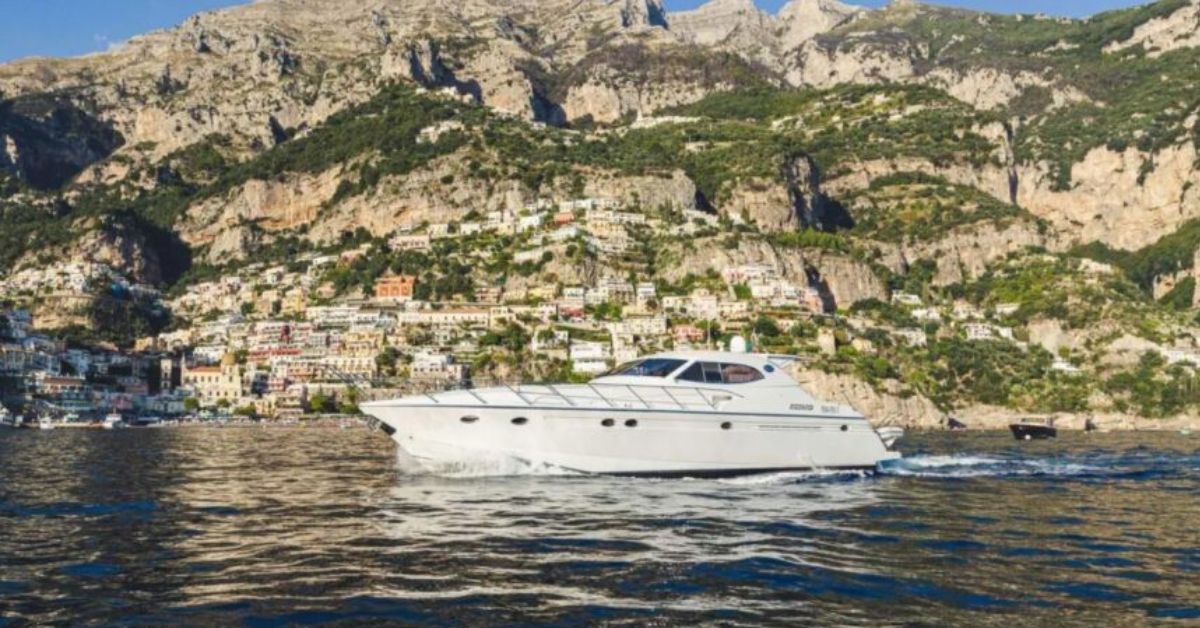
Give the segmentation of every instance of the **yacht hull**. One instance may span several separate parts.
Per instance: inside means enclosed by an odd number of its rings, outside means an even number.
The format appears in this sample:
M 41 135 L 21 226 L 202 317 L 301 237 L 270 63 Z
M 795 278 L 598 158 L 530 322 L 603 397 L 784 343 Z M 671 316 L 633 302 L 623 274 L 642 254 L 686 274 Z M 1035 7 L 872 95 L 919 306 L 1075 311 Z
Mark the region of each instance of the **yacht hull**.
M 389 404 L 369 404 L 364 409 L 382 423 L 383 428 L 408 455 L 425 463 L 458 465 L 499 458 L 590 474 L 662 476 L 726 476 L 790 470 L 873 470 L 882 461 L 898 458 L 899 454 L 889 451 L 868 421 L 858 418 L 656 410 L 648 409 L 555 408 Z

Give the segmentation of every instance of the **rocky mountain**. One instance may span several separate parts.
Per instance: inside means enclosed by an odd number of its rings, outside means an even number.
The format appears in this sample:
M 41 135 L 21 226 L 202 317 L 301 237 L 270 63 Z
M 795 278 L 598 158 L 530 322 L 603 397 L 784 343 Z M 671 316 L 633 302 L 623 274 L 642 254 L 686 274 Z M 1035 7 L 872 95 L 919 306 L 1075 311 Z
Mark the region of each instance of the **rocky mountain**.
M 982 273 L 995 261 L 1026 245 L 1138 261 L 1200 216 L 1197 18 L 1200 0 L 1166 0 L 1081 20 L 985 14 L 900 0 L 872 11 L 829 0 L 793 0 L 772 16 L 745 0 L 714 0 L 694 11 L 670 13 L 656 0 L 471 0 L 449 4 L 427 0 L 261 0 L 249 5 L 197 15 L 176 28 L 136 37 L 113 51 L 72 59 L 29 59 L 0 67 L 0 183 L 5 265 L 21 265 L 81 247 L 146 279 L 171 283 L 195 266 L 253 259 L 283 241 L 330 247 L 359 228 L 379 238 L 405 223 L 454 220 L 468 213 L 583 192 L 681 208 L 696 208 L 748 222 L 765 234 L 834 231 L 875 255 L 877 271 L 902 275 L 917 261 L 938 260 L 937 280 L 947 285 Z M 1153 268 L 1164 276 L 1191 267 L 1190 251 Z
M 724 290 L 726 299 L 743 299 L 749 285 L 728 285 L 720 271 L 762 265 L 851 323 L 846 329 L 793 318 L 796 309 L 760 310 L 748 325 L 784 353 L 833 346 L 804 376 L 817 389 L 868 400 L 874 414 L 901 425 L 928 421 L 939 409 L 977 407 L 981 411 L 1107 411 L 1164 417 L 1200 407 L 1200 378 L 1181 361 L 1200 354 L 1200 254 L 1200 50 L 1196 36 L 1200 0 L 1165 0 L 1080 20 L 986 14 L 898 0 L 876 11 L 828 0 L 793 0 L 772 16 L 745 0 L 715 0 L 691 12 L 668 13 L 657 0 L 369 0 L 260 0 L 250 5 L 195 16 L 176 28 L 137 37 L 113 51 L 74 59 L 28 59 L 0 69 L 0 276 L 66 259 L 96 261 L 179 295 L 212 279 L 253 274 L 261 261 L 310 278 L 313 300 L 359 296 L 387 272 L 419 274 L 423 293 L 440 299 L 469 298 L 479 286 L 536 299 L 549 288 L 615 279 L 656 282 L 664 295 Z M 656 227 L 620 227 L 621 246 L 605 251 L 581 236 L 552 244 L 522 234 L 440 238 L 426 255 L 393 250 L 387 241 L 399 233 L 451 232 L 495 212 L 588 198 L 614 199 Z M 297 259 L 353 259 L 321 274 Z M 79 306 L 60 318 L 67 327 L 96 319 Z M 23 297 L 46 311 L 59 302 L 27 289 Z

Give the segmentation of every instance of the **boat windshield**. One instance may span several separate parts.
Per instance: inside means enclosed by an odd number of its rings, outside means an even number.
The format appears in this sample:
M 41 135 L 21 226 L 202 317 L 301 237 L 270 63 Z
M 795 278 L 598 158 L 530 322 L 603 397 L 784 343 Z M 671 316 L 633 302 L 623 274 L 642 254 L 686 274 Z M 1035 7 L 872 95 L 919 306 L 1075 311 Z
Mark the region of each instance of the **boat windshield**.
M 607 376 L 635 376 L 664 378 L 674 372 L 686 362 L 685 360 L 662 358 L 649 358 L 624 364 L 611 371 Z

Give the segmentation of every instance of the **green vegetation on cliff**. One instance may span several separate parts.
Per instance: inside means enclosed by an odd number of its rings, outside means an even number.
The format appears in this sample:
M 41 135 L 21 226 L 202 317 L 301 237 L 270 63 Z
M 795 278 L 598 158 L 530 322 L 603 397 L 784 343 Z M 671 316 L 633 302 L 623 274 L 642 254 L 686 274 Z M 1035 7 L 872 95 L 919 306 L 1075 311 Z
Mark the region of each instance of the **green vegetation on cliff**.
M 956 228 L 980 222 L 1000 224 L 1020 219 L 1037 222 L 1033 216 L 1017 207 L 1000 201 L 974 188 L 953 184 L 940 177 L 908 172 L 874 178 L 867 188 L 854 191 L 840 199 L 849 209 L 856 222 L 854 233 L 879 240 L 900 242 L 909 241 L 934 242 Z
M 630 174 L 664 174 L 678 169 L 686 173 L 709 201 L 719 205 L 738 179 L 754 178 L 781 182 L 786 164 L 810 155 L 825 178 L 843 174 L 852 162 L 881 159 L 918 158 L 940 165 L 967 163 L 979 166 L 992 159 L 997 147 L 977 131 L 979 125 L 996 121 L 990 115 L 974 113 L 967 105 L 931 88 L 895 86 L 849 86 L 828 90 L 784 90 L 762 87 L 739 91 L 715 93 L 697 103 L 667 112 L 685 119 L 644 127 L 635 127 L 586 136 L 551 128 L 533 130 L 515 121 L 491 122 L 483 130 L 483 148 L 496 152 L 505 171 L 483 175 L 515 176 L 535 187 L 561 177 L 572 177 L 580 167 L 600 167 Z
M 439 156 L 456 151 L 466 139 L 457 131 L 444 132 L 437 142 L 420 140 L 420 131 L 432 125 L 464 114 L 464 106 L 451 101 L 420 95 L 410 85 L 396 84 L 385 87 L 375 98 L 337 114 L 307 134 L 240 163 L 229 157 L 228 138 L 216 134 L 170 155 L 157 164 L 144 166 L 113 186 L 87 186 L 71 199 L 45 194 L 2 207 L 6 228 L 0 231 L 0 266 L 8 267 L 29 252 L 50 251 L 65 246 L 79 236 L 81 230 L 101 219 L 112 219 L 140 228 L 168 267 L 164 275 L 171 282 L 190 268 L 191 253 L 172 231 L 189 206 L 201 200 L 225 193 L 250 180 L 270 180 L 295 172 L 319 172 L 342 164 L 356 168 L 359 180 L 345 183 L 338 191 L 338 200 L 374 187 L 383 176 L 406 173 Z
M 1078 247 L 1072 252 L 1076 255 L 1091 258 L 1120 268 L 1147 293 L 1151 291 L 1156 277 L 1163 275 L 1170 275 L 1182 270 L 1192 269 L 1196 253 L 1200 248 L 1200 220 L 1192 220 L 1187 222 L 1176 231 L 1163 237 L 1154 243 L 1136 251 L 1125 251 L 1113 249 L 1100 243 L 1092 243 Z
M 983 14 L 966 10 L 924 5 L 892 5 L 816 39 L 825 48 L 873 48 L 910 60 L 917 75 L 935 72 L 963 77 L 979 72 L 977 80 L 987 81 L 997 74 L 1025 76 L 1020 94 L 996 112 L 1023 120 L 1015 137 L 1017 158 L 1023 162 L 1049 162 L 1058 189 L 1069 189 L 1071 166 L 1081 161 L 1090 150 L 1105 146 L 1120 151 L 1132 146 L 1149 153 L 1188 139 L 1189 131 L 1185 123 L 1200 104 L 1196 97 L 1200 76 L 1200 51 L 1190 47 L 1157 55 L 1148 54 L 1139 46 L 1116 51 L 1109 46 L 1131 39 L 1137 27 L 1155 18 L 1167 17 L 1189 4 L 1187 0 L 1162 0 L 1129 9 L 1105 12 L 1080 21 L 1041 16 Z

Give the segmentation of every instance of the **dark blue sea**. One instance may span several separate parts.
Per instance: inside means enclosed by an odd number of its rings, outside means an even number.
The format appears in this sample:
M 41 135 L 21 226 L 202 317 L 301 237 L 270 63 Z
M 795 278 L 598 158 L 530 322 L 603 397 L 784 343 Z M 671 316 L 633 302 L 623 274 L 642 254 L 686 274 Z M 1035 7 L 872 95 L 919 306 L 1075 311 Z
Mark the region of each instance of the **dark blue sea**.
M 919 435 L 901 442 L 908 459 L 877 474 L 785 474 L 716 481 L 560 477 L 536 473 L 496 478 L 479 471 L 452 477 L 417 476 L 404 471 L 389 439 L 363 431 L 223 429 L 160 429 L 115 431 L 0 431 L 0 626 L 36 624 L 206 625 L 349 624 L 529 625 L 534 624 L 912 625 L 957 626 L 1200 624 L 1200 436 L 1149 433 L 1073 435 L 1049 443 L 1017 443 L 1004 433 Z

